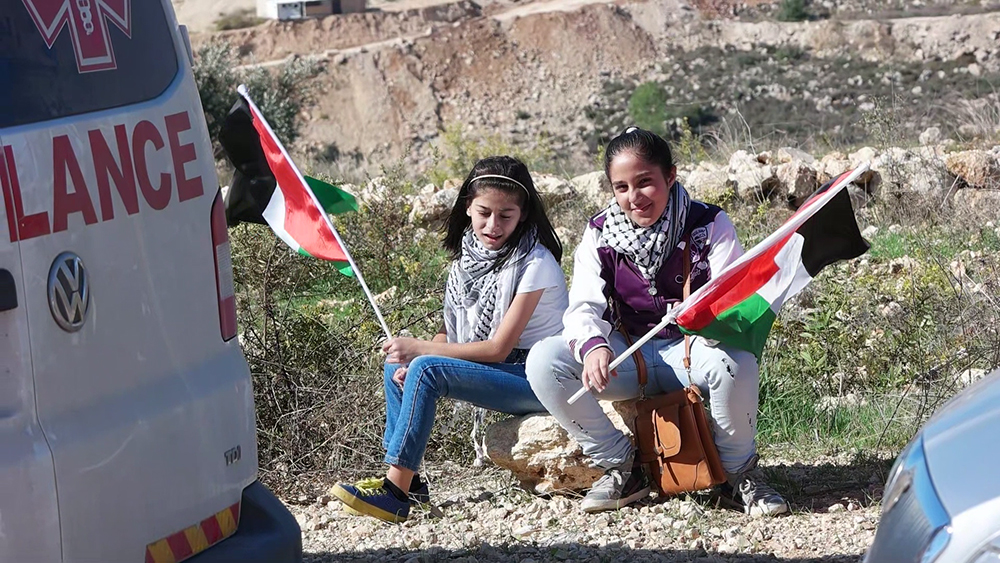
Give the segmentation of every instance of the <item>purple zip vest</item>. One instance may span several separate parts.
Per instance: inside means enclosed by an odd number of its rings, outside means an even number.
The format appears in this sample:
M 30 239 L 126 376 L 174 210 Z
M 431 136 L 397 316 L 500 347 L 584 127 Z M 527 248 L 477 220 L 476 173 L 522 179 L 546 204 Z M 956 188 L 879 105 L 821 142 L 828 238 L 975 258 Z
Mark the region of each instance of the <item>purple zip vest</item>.
M 621 325 L 632 335 L 641 336 L 657 325 L 672 306 L 682 300 L 683 290 L 683 255 L 675 249 L 664 261 L 651 284 L 644 278 L 631 260 L 607 246 L 601 245 L 597 250 L 601 266 L 601 276 L 605 282 L 604 293 L 610 305 L 602 317 L 616 327 L 620 316 Z M 691 292 L 695 291 L 712 278 L 708 258 L 711 247 L 708 241 L 708 227 L 722 209 L 716 206 L 691 200 L 683 237 L 685 244 L 690 240 L 691 264 Z M 681 334 L 676 326 L 671 325 L 659 332 L 656 337 L 666 339 L 680 338 Z M 589 227 L 602 231 L 606 218 L 603 211 L 590 220 Z

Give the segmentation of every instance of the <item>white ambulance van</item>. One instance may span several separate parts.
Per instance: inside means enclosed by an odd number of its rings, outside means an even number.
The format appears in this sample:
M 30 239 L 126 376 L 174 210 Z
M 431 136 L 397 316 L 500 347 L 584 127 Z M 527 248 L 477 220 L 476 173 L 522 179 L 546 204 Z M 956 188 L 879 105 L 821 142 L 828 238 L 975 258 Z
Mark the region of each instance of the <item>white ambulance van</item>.
M 167 0 L 0 0 L 0 313 L 0 562 L 301 561 L 301 534 L 288 509 L 257 481 L 254 404 L 249 371 L 237 338 L 230 251 L 211 145 L 191 68 L 190 45 Z

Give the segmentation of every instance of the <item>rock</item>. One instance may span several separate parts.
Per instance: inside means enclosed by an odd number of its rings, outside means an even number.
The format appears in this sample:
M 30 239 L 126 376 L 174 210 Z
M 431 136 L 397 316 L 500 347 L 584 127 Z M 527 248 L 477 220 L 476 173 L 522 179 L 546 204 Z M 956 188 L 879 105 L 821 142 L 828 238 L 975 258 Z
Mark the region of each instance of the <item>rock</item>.
M 871 147 L 864 147 L 846 156 L 849 164 L 847 169 L 854 169 L 866 162 L 871 164 L 869 170 L 859 176 L 854 183 L 865 188 L 868 193 L 872 193 L 877 188 L 881 181 L 881 176 L 878 170 L 875 169 L 875 162 L 878 156 L 877 151 Z
M 946 193 L 952 188 L 954 181 L 941 160 L 935 157 L 929 157 L 910 150 L 899 148 L 891 148 L 880 155 L 872 162 L 871 169 L 879 174 L 881 181 L 881 185 L 895 192 L 915 192 L 919 194 L 937 195 Z
M 843 153 L 837 152 L 833 152 L 824 156 L 817 165 L 817 181 L 822 184 L 842 174 L 851 168 L 851 161 Z
M 895 301 L 892 301 L 886 304 L 877 306 L 879 314 L 888 320 L 892 320 L 900 318 L 904 312 L 902 305 Z
M 828 513 L 836 513 L 845 511 L 846 509 L 844 505 L 840 503 L 837 503 L 832 505 L 827 509 Z
M 793 161 L 800 161 L 812 167 L 817 166 L 817 159 L 810 154 L 802 150 L 790 147 L 785 147 L 778 149 L 771 160 L 771 164 L 784 164 Z
M 540 414 L 532 414 L 503 420 L 489 426 L 486 431 L 486 447 L 489 458 L 497 465 L 511 471 L 520 481 L 523 487 L 538 494 L 565 493 L 587 489 L 604 473 L 601 469 L 590 466 L 589 459 L 584 456 L 578 443 L 572 439 L 552 416 Z M 634 402 L 626 401 L 616 403 L 600 401 L 602 407 L 617 427 L 631 436 L 631 431 L 622 416 L 634 418 Z
M 865 239 L 870 239 L 877 235 L 879 231 L 878 227 L 874 225 L 870 225 L 862 231 L 862 237 L 867 238 Z
M 779 191 L 787 194 L 788 203 L 793 209 L 797 209 L 818 187 L 816 170 L 801 160 L 792 160 L 778 166 L 776 174 L 780 185 Z
M 545 174 L 534 174 L 533 179 L 536 187 L 546 206 L 550 207 L 570 199 L 576 196 L 577 192 L 572 183 L 562 178 L 553 175 Z
M 996 159 L 991 153 L 981 150 L 969 150 L 948 154 L 945 158 L 945 166 L 949 172 L 962 180 L 971 187 L 993 189 L 1000 187 L 1000 168 Z
M 838 409 L 852 409 L 866 405 L 868 400 L 853 393 L 849 393 L 843 396 L 827 396 L 821 397 L 815 408 L 817 412 L 822 413 L 832 412 Z
M 937 144 L 941 139 L 941 130 L 937 127 L 929 127 L 922 132 L 919 136 L 919 143 L 923 146 L 928 146 Z
M 359 200 L 366 202 L 384 202 L 392 195 L 384 177 L 375 177 L 366 182 L 359 190 L 355 191 L 349 190 L 349 186 L 340 186 L 351 193 L 356 193 Z
M 952 198 L 952 205 L 959 208 L 979 210 L 990 209 L 995 209 L 1000 206 L 1000 191 L 995 190 L 973 189 L 961 189 L 956 191 Z
M 728 176 L 725 168 L 716 164 L 706 161 L 701 161 L 697 167 L 681 179 L 681 183 L 691 192 L 692 197 L 701 200 L 718 200 L 730 188 L 727 184 Z
M 383 305 L 389 302 L 394 301 L 398 292 L 397 286 L 392 286 L 385 291 L 379 294 L 375 295 L 375 300 L 377 304 Z
M 458 188 L 445 188 L 428 196 L 420 195 L 413 199 L 409 219 L 411 223 L 423 226 L 433 225 L 446 219 L 458 197 Z
M 596 171 L 575 177 L 570 181 L 575 188 L 578 194 L 582 196 L 586 204 L 596 209 L 602 209 L 607 206 L 612 197 L 611 185 L 605 173 L 601 171 Z
M 891 260 L 889 266 L 890 272 L 895 275 L 912 272 L 919 268 L 920 264 L 914 259 L 908 256 L 904 256 Z M 892 232 L 891 227 L 889 232 Z
M 954 379 L 963 386 L 968 386 L 977 381 L 986 375 L 986 370 L 975 368 L 970 368 L 959 373 Z
M 779 185 L 772 166 L 761 164 L 757 157 L 743 150 L 739 150 L 731 156 L 729 163 L 728 178 L 729 185 L 735 189 L 738 196 L 747 200 L 754 200 L 770 197 L 777 189 Z
M 874 161 L 878 155 L 877 151 L 871 147 L 864 147 L 848 155 L 847 159 L 849 160 L 851 168 L 855 168 L 863 163 L 867 161 L 870 162 Z

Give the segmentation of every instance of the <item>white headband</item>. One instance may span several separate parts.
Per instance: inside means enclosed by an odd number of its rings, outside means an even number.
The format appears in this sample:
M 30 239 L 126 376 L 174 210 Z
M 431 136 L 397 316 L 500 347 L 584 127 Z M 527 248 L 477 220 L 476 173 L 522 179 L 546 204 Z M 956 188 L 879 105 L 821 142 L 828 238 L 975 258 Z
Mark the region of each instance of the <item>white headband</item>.
M 521 187 L 527 194 L 528 190 L 522 183 L 512 178 L 503 175 L 485 174 L 486 175 L 481 175 L 474 178 L 470 181 L 470 184 L 478 180 L 483 179 L 490 178 L 506 180 L 514 183 Z

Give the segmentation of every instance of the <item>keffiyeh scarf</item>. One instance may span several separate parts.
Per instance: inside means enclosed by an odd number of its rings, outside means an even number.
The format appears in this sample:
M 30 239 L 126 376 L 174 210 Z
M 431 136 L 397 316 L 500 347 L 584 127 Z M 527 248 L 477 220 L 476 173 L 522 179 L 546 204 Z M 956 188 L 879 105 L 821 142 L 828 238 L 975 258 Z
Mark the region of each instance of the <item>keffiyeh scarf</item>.
M 461 256 L 452 263 L 446 287 L 444 309 L 445 326 L 449 342 L 464 343 L 487 340 L 495 334 L 516 292 L 516 288 L 524 273 L 528 256 L 537 242 L 537 230 L 532 226 L 521 238 L 517 247 L 513 250 L 503 266 L 499 270 L 494 267 L 502 252 L 487 249 L 479 240 L 471 228 L 467 230 L 463 238 Z
M 653 224 L 648 227 L 640 227 L 634 224 L 616 200 L 609 206 L 604 227 L 601 236 L 602 241 L 617 252 L 626 255 L 636 266 L 647 281 L 652 281 L 665 259 L 679 243 L 683 235 L 690 202 L 689 194 L 679 182 L 675 182 L 669 196 L 666 208 L 660 218 Z

